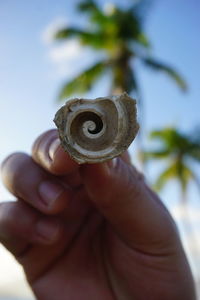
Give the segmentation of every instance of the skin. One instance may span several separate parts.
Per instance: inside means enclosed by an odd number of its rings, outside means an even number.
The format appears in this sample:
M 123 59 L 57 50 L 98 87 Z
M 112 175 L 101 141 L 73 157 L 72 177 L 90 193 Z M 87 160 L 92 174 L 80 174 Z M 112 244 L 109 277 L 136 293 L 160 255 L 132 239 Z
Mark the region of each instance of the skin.
M 191 273 L 174 221 L 167 210 L 159 199 L 146 184 L 143 177 L 131 164 L 127 152 L 121 157 L 107 163 L 78 166 L 60 147 L 56 130 L 51 130 L 38 137 L 33 146 L 32 157 L 22 153 L 15 153 L 8 157 L 2 165 L 2 177 L 6 186 L 17 198 L 16 202 L 6 202 L 0 204 L 0 240 L 3 244 L 16 258 L 23 267 L 28 281 L 38 300 L 86 300 L 90 299 L 101 300 L 127 300 L 131 299 L 142 300 L 184 300 L 195 299 L 194 285 Z

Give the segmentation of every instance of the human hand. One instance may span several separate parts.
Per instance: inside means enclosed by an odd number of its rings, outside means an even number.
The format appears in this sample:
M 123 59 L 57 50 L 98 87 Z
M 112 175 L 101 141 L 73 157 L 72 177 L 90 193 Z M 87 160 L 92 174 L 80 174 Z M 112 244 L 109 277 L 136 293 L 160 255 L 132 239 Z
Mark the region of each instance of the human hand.
M 193 280 L 175 225 L 168 211 L 157 197 L 144 182 L 143 178 L 131 165 L 127 153 L 116 160 L 106 163 L 90 165 L 78 165 L 64 152 L 59 144 L 57 131 L 51 130 L 39 137 L 34 144 L 32 157 L 22 153 L 17 153 L 10 156 L 5 160 L 2 166 L 2 174 L 5 185 L 17 198 L 16 202 L 0 203 L 0 240 L 8 250 L 12 252 L 18 261 L 23 267 L 29 282 L 37 298 L 41 300 L 89 300 L 133 299 L 140 300 L 184 300 L 195 299 Z

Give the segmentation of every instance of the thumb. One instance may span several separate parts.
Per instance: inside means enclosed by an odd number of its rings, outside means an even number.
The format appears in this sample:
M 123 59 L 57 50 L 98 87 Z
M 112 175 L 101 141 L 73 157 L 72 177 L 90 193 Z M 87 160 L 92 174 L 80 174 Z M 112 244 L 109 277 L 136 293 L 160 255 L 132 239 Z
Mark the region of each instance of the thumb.
M 158 198 L 147 186 L 144 181 L 142 176 L 137 172 L 135 168 L 120 158 L 105 163 L 89 165 L 83 165 L 81 168 L 81 176 L 91 200 L 95 205 L 99 211 L 107 220 L 111 224 L 114 229 L 120 236 L 130 247 L 137 248 L 142 251 L 157 251 L 161 252 L 161 248 L 166 250 L 166 246 L 169 245 L 169 241 L 176 238 L 177 240 L 177 233 L 176 228 L 170 214 Z

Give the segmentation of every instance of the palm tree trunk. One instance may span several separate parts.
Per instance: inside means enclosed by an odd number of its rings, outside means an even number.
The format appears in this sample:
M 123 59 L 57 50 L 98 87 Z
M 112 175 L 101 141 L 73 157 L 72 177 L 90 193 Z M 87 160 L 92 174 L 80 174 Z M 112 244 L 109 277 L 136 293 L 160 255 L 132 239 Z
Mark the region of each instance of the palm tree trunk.
M 130 63 L 129 59 L 129 55 L 125 55 L 120 58 L 117 59 L 114 66 L 113 75 L 114 76 L 113 81 L 113 85 L 111 90 L 111 94 L 115 95 L 120 94 L 124 92 L 128 92 L 130 88 L 127 83 L 127 79 L 130 75 L 129 73 L 130 69 L 129 65 Z M 138 121 L 140 125 L 140 128 L 136 139 L 139 156 L 139 160 L 140 168 L 142 172 L 145 172 L 145 162 L 143 152 L 144 154 L 144 140 L 145 124 L 144 120 L 145 120 L 144 106 L 143 104 L 141 92 L 140 93 L 139 88 L 137 88 L 137 93 L 138 115 Z

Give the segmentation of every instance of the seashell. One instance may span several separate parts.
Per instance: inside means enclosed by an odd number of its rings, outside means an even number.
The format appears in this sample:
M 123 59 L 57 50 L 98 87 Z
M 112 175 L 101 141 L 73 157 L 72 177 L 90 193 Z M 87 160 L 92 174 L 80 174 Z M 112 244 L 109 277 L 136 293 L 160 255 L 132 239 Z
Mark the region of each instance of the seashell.
M 58 129 L 61 144 L 65 151 L 79 164 L 86 163 L 97 163 L 106 161 L 120 155 L 126 150 L 133 140 L 138 132 L 139 126 L 136 119 L 136 101 L 130 97 L 125 93 L 118 96 L 102 97 L 91 100 L 92 99 L 80 99 L 76 98 L 67 101 L 65 105 L 59 109 L 55 116 L 54 121 Z

